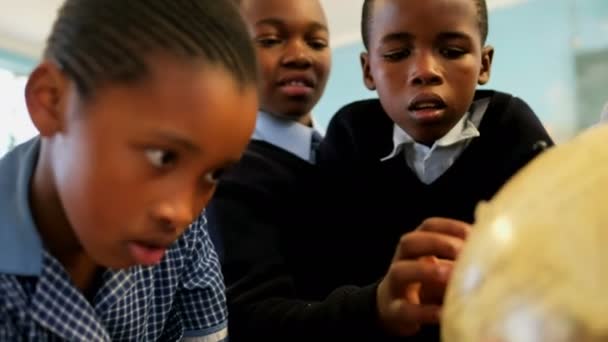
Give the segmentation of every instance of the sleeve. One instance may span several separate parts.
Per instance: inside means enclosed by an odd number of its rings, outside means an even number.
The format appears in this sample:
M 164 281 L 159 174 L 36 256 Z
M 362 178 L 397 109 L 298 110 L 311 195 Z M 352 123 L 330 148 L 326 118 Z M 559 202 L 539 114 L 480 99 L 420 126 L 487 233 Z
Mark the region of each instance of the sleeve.
M 377 323 L 376 302 L 376 283 L 365 287 L 345 286 L 334 289 L 325 299 L 317 301 L 306 300 L 299 296 L 295 277 L 281 252 L 281 229 L 287 230 L 291 227 L 282 227 L 275 218 L 290 200 L 281 196 L 275 199 L 257 187 L 234 183 L 230 184 L 225 183 L 220 185 L 208 209 L 211 224 L 222 236 L 225 254 L 223 268 L 228 288 L 227 296 L 230 315 L 230 337 L 232 341 L 319 341 L 333 338 L 339 340 L 359 339 L 364 336 L 373 336 L 372 340 L 381 341 L 383 336 Z
M 176 310 L 179 314 L 184 332 L 184 341 L 193 341 L 219 342 L 227 339 L 227 315 L 225 289 L 217 255 L 206 228 L 206 217 L 202 215 L 190 226 L 186 242 L 190 254 L 187 259 L 181 279 L 181 283 L 175 301 Z
M 0 274 L 0 341 L 19 341 L 19 336 L 23 334 L 18 327 L 19 325 L 19 319 L 25 319 L 25 312 L 23 307 L 16 303 L 23 302 L 14 286 L 18 286 L 16 281 L 7 275 Z

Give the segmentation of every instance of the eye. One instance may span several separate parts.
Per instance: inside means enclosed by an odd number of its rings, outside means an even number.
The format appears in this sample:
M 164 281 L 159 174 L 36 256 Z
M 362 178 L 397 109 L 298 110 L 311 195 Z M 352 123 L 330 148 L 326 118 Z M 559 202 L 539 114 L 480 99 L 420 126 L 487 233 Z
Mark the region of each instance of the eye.
M 255 41 L 259 46 L 264 47 L 271 47 L 277 45 L 281 43 L 281 39 L 274 37 L 260 37 L 262 38 L 257 38 Z
M 145 155 L 148 160 L 150 164 L 157 168 L 162 169 L 160 168 L 165 168 L 172 165 L 176 163 L 177 158 L 177 154 L 173 151 L 168 150 L 164 149 L 154 148 L 150 148 L 145 150 Z
M 385 60 L 393 62 L 399 61 L 408 57 L 412 54 L 410 49 L 401 49 L 399 50 L 391 51 L 383 54 L 382 56 Z
M 210 172 L 205 175 L 205 181 L 206 181 L 211 184 L 217 184 L 221 178 L 224 173 L 225 173 L 226 169 L 222 168 L 220 169 L 218 169 L 212 172 Z
M 466 51 L 460 48 L 457 48 L 452 47 L 448 48 L 444 48 L 440 50 L 441 55 L 449 59 L 455 59 L 459 58 L 465 54 L 466 54 Z
M 328 47 L 328 43 L 324 40 L 318 39 L 314 40 L 310 40 L 308 43 L 309 46 L 316 50 L 322 50 Z

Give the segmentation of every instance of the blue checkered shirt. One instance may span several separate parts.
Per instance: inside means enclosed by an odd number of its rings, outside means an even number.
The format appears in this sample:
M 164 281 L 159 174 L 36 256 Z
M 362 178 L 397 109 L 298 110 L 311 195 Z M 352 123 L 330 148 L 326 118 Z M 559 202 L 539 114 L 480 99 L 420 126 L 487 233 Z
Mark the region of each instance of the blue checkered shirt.
M 138 266 L 123 270 L 104 272 L 100 288 L 90 302 L 74 286 L 62 265 L 43 248 L 33 224 L 27 200 L 27 187 L 31 174 L 34 157 L 28 154 L 38 155 L 36 146 L 19 147 L 0 161 L 0 260 L 0 286 L 0 341 L 173 341 L 182 339 L 208 342 L 225 341 L 227 316 L 223 282 L 217 257 L 205 227 L 205 219 L 202 215 L 167 252 L 162 262 L 155 266 Z

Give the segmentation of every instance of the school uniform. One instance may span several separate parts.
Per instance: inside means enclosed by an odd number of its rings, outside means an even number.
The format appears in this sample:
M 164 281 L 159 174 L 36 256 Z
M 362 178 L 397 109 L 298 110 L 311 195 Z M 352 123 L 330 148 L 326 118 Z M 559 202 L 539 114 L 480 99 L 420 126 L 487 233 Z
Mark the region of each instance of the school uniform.
M 387 271 L 400 236 L 414 229 L 427 217 L 440 216 L 472 222 L 476 204 L 491 197 L 508 178 L 552 142 L 532 110 L 523 101 L 506 94 L 489 91 L 478 91 L 471 109 L 448 134 L 429 147 L 419 145 L 393 123 L 383 110 L 378 100 L 359 101 L 344 107 L 333 118 L 318 152 L 318 168 L 307 168 L 308 164 L 270 143 L 253 142 L 240 165 L 218 189 L 219 201 L 224 203 L 224 229 L 226 258 L 223 267 L 227 282 L 232 341 L 266 340 L 279 341 L 438 341 L 438 331 L 435 326 L 407 339 L 388 336 L 379 324 L 376 299 L 377 285 Z
M 218 260 L 205 228 L 205 218 L 201 215 L 170 248 L 158 266 L 136 266 L 122 270 L 105 270 L 101 277 L 100 286 L 92 299 L 88 300 L 74 285 L 64 267 L 44 246 L 32 215 L 29 189 L 40 148 L 40 139 L 36 138 L 15 148 L 0 160 L 0 341 L 174 341 L 184 338 L 199 338 L 205 341 L 226 341 L 227 311 L 225 305 L 224 288 Z
M 306 226 L 307 216 L 306 208 L 310 202 L 316 200 L 306 190 L 315 184 L 316 170 L 314 166 L 315 153 L 321 138 L 319 131 L 294 121 L 282 119 L 260 111 L 252 139 L 239 163 L 222 176 L 216 192 L 207 208 L 210 227 L 216 244 L 222 251 L 222 267 L 226 282 L 230 316 L 230 331 L 231 341 L 273 340 L 272 336 L 265 333 L 267 326 L 276 332 L 274 323 L 282 319 L 263 309 L 252 315 L 247 297 L 249 290 L 258 289 L 263 292 L 268 279 L 272 285 L 277 266 L 303 263 L 287 247 L 292 239 L 290 232 L 299 230 L 301 226 Z M 259 319 L 266 323 L 258 325 Z
M 345 106 L 333 117 L 319 152 L 319 166 L 330 174 L 335 190 L 329 201 L 340 204 L 331 210 L 338 215 L 327 215 L 331 219 L 326 224 L 332 227 L 324 235 L 324 250 L 327 268 L 333 283 L 327 284 L 327 291 L 337 283 L 361 286 L 377 283 L 387 271 L 400 237 L 415 228 L 425 219 L 431 217 L 446 217 L 473 223 L 477 203 L 490 199 L 510 177 L 523 167 L 540 152 L 554 144 L 537 117 L 525 102 L 508 94 L 487 90 L 479 90 L 470 109 L 450 132 L 430 146 L 418 144 L 392 121 L 384 111 L 378 99 L 359 101 Z M 432 327 L 409 339 L 415 341 L 439 341 L 438 329 Z

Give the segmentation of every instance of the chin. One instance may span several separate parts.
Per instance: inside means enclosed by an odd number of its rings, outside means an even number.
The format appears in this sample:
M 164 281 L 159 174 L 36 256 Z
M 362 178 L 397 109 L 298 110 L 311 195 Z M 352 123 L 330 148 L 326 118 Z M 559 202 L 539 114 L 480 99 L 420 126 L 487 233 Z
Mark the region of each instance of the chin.
M 102 267 L 113 270 L 117 270 L 126 269 L 136 266 L 137 266 L 137 264 L 134 260 L 130 260 L 126 259 L 118 260 L 115 258 L 111 259 L 108 259 L 96 261 L 96 263 Z
M 294 121 L 300 121 L 310 112 L 304 111 L 300 108 L 295 109 L 293 108 L 286 108 L 281 112 L 280 117 Z

